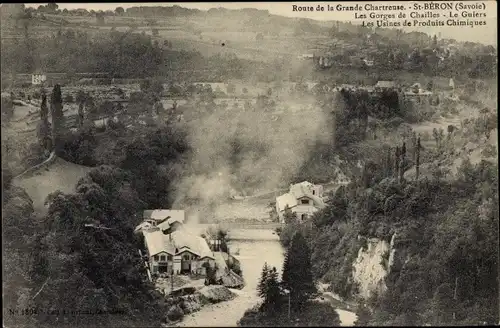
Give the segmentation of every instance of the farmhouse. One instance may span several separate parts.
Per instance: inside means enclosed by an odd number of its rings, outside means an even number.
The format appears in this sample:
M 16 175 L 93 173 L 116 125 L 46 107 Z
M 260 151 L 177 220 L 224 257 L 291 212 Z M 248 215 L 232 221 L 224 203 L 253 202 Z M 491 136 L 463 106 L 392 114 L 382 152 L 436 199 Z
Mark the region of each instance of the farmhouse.
M 164 273 L 185 274 L 195 274 L 206 275 L 206 266 L 215 267 L 215 258 L 205 239 L 190 233 L 182 226 L 180 229 L 168 234 L 164 234 L 161 230 L 151 231 L 143 231 L 149 266 L 150 270 L 152 274 Z
M 300 221 L 304 221 L 318 210 L 325 207 L 325 204 L 323 200 L 323 187 L 320 185 L 315 185 L 309 182 L 306 181 L 290 186 L 290 191 L 287 193 L 276 198 L 276 210 L 281 223 L 285 223 L 284 220 L 285 209 L 288 207 L 293 213 L 296 213 L 297 217 Z

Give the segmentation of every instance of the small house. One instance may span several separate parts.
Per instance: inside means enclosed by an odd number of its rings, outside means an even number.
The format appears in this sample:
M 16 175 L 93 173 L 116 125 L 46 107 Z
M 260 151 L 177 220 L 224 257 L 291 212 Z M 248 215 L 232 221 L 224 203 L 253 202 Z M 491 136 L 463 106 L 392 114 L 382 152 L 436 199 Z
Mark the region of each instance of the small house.
M 281 223 L 285 223 L 284 218 L 285 210 L 286 208 L 290 209 L 292 213 L 295 213 L 300 221 L 304 221 L 320 209 L 324 208 L 325 204 L 323 200 L 323 187 L 320 185 L 315 185 L 309 182 L 305 181 L 291 186 L 289 192 L 276 198 L 276 211 L 278 214 L 279 219 Z

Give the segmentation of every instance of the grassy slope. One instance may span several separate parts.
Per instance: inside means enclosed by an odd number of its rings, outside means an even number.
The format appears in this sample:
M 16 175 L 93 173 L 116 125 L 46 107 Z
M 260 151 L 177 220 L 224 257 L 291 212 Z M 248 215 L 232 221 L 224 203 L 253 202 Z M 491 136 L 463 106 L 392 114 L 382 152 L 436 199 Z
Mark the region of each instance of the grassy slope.
M 72 193 L 79 179 L 89 172 L 92 168 L 71 163 L 59 158 L 54 163 L 47 168 L 41 169 L 33 174 L 25 177 L 18 178 L 14 180 L 14 185 L 24 188 L 33 201 L 34 209 L 39 213 L 44 213 L 46 210 L 44 203 L 46 196 L 55 191 L 59 190 L 65 193 Z

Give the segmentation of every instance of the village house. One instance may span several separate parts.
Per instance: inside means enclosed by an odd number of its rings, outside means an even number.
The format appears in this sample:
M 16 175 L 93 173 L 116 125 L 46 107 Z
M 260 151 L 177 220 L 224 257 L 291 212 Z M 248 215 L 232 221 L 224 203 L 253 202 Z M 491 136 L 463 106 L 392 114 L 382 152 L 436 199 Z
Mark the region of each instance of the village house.
M 290 191 L 287 193 L 276 198 L 276 210 L 280 223 L 285 223 L 284 218 L 285 210 L 286 208 L 290 209 L 292 213 L 296 213 L 297 217 L 300 221 L 304 221 L 320 209 L 324 208 L 325 204 L 323 200 L 323 187 L 320 185 L 315 185 L 309 182 L 305 181 L 300 183 L 290 186 Z
M 163 273 L 172 274 L 191 274 L 206 275 L 206 266 L 215 267 L 215 258 L 205 239 L 201 237 L 188 232 L 183 225 L 179 229 L 173 232 L 166 234 L 159 230 L 153 231 L 143 231 L 147 253 L 149 268 L 152 274 L 158 274 Z
M 363 59 L 364 64 L 369 67 L 372 67 L 374 65 L 374 61 L 373 60 Z
M 426 90 L 421 87 L 420 83 L 415 83 L 411 88 L 403 93 L 404 97 L 407 99 L 411 100 L 411 101 L 419 104 L 429 102 L 432 96 L 433 96 L 433 92 Z

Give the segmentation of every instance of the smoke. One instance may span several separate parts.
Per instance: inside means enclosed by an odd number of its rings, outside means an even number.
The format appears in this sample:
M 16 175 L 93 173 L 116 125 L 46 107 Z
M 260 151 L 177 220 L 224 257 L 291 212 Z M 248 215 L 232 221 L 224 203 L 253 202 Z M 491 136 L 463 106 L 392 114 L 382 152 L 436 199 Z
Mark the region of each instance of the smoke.
M 220 206 L 227 203 L 231 196 L 248 195 L 260 191 L 274 190 L 288 186 L 293 176 L 297 174 L 314 150 L 317 142 L 329 143 L 332 139 L 331 116 L 316 105 L 316 98 L 309 96 L 293 101 L 285 92 L 276 102 L 276 111 L 264 112 L 262 108 L 247 110 L 240 108 L 217 109 L 212 113 L 190 122 L 188 142 L 193 150 L 189 160 L 188 170 L 177 184 L 174 208 L 185 208 L 189 223 L 213 222 Z

